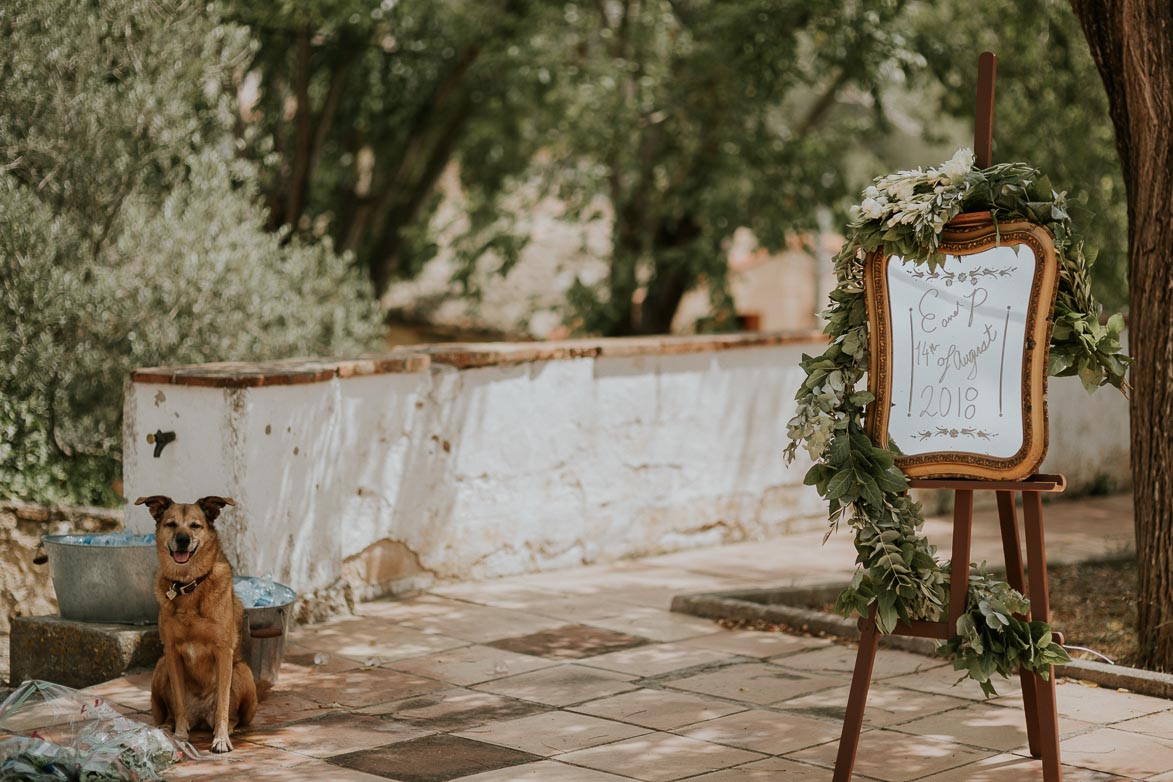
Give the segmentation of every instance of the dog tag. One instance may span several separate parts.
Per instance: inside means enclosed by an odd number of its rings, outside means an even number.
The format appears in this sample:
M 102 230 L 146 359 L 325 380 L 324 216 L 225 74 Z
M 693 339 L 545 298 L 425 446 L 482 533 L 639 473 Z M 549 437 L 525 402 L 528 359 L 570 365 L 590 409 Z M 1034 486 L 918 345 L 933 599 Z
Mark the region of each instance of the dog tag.
M 175 588 L 173 586 L 165 593 L 169 600 L 174 600 L 177 595 Z

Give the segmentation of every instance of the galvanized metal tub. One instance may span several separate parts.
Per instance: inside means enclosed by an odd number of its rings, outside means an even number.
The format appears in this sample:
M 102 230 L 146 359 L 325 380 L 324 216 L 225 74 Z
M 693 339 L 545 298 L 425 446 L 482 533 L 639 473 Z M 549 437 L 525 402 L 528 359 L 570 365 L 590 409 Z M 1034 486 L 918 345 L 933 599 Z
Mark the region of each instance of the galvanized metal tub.
M 242 643 L 242 656 L 252 671 L 255 680 L 276 684 L 284 657 L 286 641 L 290 627 L 293 603 L 297 592 L 286 586 L 265 579 L 239 576 L 234 578 L 234 587 L 239 597 L 243 586 L 246 593 L 250 586 L 255 589 L 259 587 L 267 593 L 267 598 L 261 600 L 265 605 L 252 605 L 247 601 L 242 601 L 245 605 L 241 629 Z
M 158 562 L 153 534 L 141 535 L 117 533 L 113 535 L 50 535 L 42 537 L 62 618 L 82 621 L 133 624 L 154 624 L 158 618 L 158 607 L 153 589 Z

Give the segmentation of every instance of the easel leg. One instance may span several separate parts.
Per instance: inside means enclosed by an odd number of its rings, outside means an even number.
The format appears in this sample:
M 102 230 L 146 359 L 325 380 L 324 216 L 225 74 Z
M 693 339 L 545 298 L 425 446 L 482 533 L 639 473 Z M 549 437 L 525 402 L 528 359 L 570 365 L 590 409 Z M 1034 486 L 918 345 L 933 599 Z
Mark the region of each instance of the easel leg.
M 869 618 L 861 622 L 861 635 L 837 757 L 832 782 L 849 782 L 852 775 L 874 663 L 877 651 L 879 636 L 874 619 Z
M 1042 501 L 1040 493 L 1027 491 L 1023 495 L 1025 528 L 1030 587 L 1031 619 L 1046 622 L 1050 621 L 1048 580 L 1042 517 Z M 1061 782 L 1062 774 L 1060 763 L 1055 677 L 1053 667 L 1047 682 L 1036 678 L 1037 716 L 1044 776 L 1044 782 Z
M 954 519 L 952 537 L 950 599 L 948 620 L 950 633 L 956 633 L 957 621 L 966 611 L 968 600 L 968 584 L 970 560 L 973 508 L 973 490 L 956 490 L 954 501 Z
M 1007 581 L 1012 588 L 1025 595 L 1026 592 L 1021 554 L 1021 548 L 1015 510 L 1014 491 L 997 491 L 997 498 L 1000 525 L 1007 575 Z M 1038 712 L 1036 686 L 1037 677 L 1024 669 L 1020 669 L 1020 676 L 1029 749 L 1032 756 L 1036 758 L 1041 757 L 1037 716 Z

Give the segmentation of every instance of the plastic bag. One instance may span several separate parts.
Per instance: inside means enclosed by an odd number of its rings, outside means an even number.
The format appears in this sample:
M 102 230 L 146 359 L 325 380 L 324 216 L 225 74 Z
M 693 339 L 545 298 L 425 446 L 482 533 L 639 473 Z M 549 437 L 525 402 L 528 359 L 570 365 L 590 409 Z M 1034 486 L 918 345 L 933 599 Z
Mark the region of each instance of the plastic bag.
M 43 782 L 51 780 L 74 782 L 136 782 L 162 779 L 161 772 L 186 756 L 197 759 L 200 755 L 189 743 L 179 741 L 164 731 L 124 716 L 106 702 L 65 686 L 38 680 L 30 680 L 19 687 L 0 706 L 0 780 L 19 782 Z

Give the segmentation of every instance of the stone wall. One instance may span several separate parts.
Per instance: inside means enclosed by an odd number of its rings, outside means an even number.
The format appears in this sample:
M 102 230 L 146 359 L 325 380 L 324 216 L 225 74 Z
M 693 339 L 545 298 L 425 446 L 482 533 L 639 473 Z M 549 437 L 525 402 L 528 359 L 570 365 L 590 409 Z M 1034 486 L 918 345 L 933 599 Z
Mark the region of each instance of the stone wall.
M 765 538 L 824 526 L 824 505 L 812 489 L 801 485 L 806 463 L 787 468 L 781 458 L 803 354 L 821 350 L 822 336 L 806 332 L 726 336 L 429 346 L 354 360 L 226 364 L 140 370 L 126 399 L 124 461 L 126 497 L 163 493 L 186 502 L 208 494 L 233 496 L 237 502 L 218 522 L 227 551 L 241 574 L 271 575 L 302 593 L 308 608 L 327 610 L 347 601 L 422 587 L 437 579 L 468 579 L 571 566 L 733 541 Z M 1089 398 L 1074 380 L 1052 382 L 1052 451 L 1046 469 L 1067 472 L 1074 490 L 1094 484 L 1127 482 L 1127 408 L 1111 388 Z M 128 507 L 127 528 L 147 532 L 153 524 L 143 507 Z M 147 436 L 157 431 L 177 433 L 156 458 Z
M 594 562 L 777 534 L 821 525 L 821 502 L 800 485 L 804 467 L 785 469 L 781 457 L 801 353 L 818 344 L 815 334 L 801 334 L 428 347 L 368 360 L 191 367 L 137 372 L 127 399 L 124 457 L 126 497 L 162 493 L 187 501 L 209 493 L 233 496 L 238 504 L 219 523 L 227 550 L 241 573 L 273 576 L 301 592 L 363 597 L 419 587 L 435 579 L 478 578 Z M 174 430 L 177 438 L 155 458 L 146 434 Z M 129 507 L 128 527 L 149 530 L 152 521 L 142 508 Z
M 57 613 L 57 605 L 48 565 L 33 563 L 42 535 L 82 532 L 112 532 L 122 527 L 123 511 L 91 508 L 56 508 L 6 501 L 0 503 L 0 636 L 9 634 L 11 618 L 18 616 L 37 616 Z

